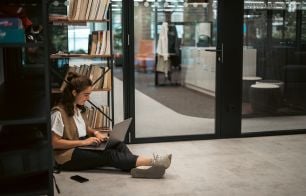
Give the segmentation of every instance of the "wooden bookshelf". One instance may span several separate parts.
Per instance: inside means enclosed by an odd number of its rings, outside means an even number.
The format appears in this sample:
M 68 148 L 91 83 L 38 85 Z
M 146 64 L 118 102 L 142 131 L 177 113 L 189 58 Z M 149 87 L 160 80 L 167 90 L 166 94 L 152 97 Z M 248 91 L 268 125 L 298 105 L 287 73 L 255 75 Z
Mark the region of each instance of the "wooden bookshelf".
M 89 2 L 99 2 L 100 7 L 96 10 L 88 7 L 87 0 L 79 1 L 75 5 L 75 1 L 70 1 L 67 15 L 61 15 L 53 14 L 48 17 L 49 24 L 56 25 L 78 26 L 82 25 L 86 25 L 89 23 L 107 23 L 105 29 L 97 29 L 91 33 L 88 39 L 88 54 L 55 53 L 49 56 L 53 62 L 58 62 L 62 59 L 65 59 L 68 65 L 68 69 L 66 69 L 60 74 L 54 70 L 52 70 L 55 76 L 59 81 L 55 84 L 56 88 L 51 89 L 53 105 L 54 104 L 58 103 L 62 92 L 67 83 L 66 78 L 69 71 L 75 72 L 79 74 L 88 76 L 93 81 L 93 92 L 103 91 L 103 94 L 107 96 L 107 100 L 102 101 L 101 105 L 109 107 L 108 111 L 110 115 L 103 114 L 102 117 L 111 121 L 111 125 L 113 125 L 114 113 L 113 83 L 113 60 L 114 58 L 113 53 L 112 38 L 111 5 L 110 7 L 111 1 L 107 0 L 103 1 L 93 0 L 89 0 Z M 81 69 L 80 65 L 74 66 L 69 59 L 100 59 L 103 63 L 98 63 L 100 67 L 104 71 L 97 70 L 94 63 L 92 64 L 94 68 L 92 69 Z M 83 10 L 77 10 L 83 12 L 82 16 L 84 16 L 84 10 L 88 11 L 86 20 L 79 20 L 85 17 L 77 17 L 73 14 L 76 10 L 78 6 L 83 8 Z M 88 19 L 88 15 L 91 15 L 91 11 L 97 12 L 96 20 Z M 96 37 L 96 42 L 93 42 L 92 37 L 94 33 Z M 89 103 L 93 106 L 93 104 L 89 99 Z M 100 14 L 98 10 L 103 10 Z M 80 1 L 83 4 L 79 6 Z M 88 67 L 92 65 L 84 65 Z M 62 74 L 66 71 L 66 75 Z M 101 7 L 100 3 L 104 5 Z
M 54 25 L 82 25 L 80 26 L 87 25 L 89 23 L 106 23 L 111 21 L 107 19 L 99 20 L 69 20 L 67 16 L 49 16 L 49 22 L 53 24 Z
M 98 55 L 82 54 L 51 54 L 50 57 L 52 59 L 70 58 L 110 58 L 113 56 L 111 55 Z

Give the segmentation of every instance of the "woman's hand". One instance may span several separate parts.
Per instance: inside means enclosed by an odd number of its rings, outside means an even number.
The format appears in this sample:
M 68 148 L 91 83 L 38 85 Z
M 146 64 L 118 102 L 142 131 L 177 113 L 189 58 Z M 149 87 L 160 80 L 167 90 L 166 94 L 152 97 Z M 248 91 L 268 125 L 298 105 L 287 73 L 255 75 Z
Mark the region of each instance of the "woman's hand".
M 108 140 L 109 139 L 108 134 L 109 133 L 105 132 L 95 131 L 94 133 L 95 137 L 99 139 L 99 140 L 103 142 Z
M 82 144 L 83 146 L 92 145 L 98 145 L 102 142 L 101 141 L 99 138 L 95 137 L 90 137 L 84 140 L 82 140 Z

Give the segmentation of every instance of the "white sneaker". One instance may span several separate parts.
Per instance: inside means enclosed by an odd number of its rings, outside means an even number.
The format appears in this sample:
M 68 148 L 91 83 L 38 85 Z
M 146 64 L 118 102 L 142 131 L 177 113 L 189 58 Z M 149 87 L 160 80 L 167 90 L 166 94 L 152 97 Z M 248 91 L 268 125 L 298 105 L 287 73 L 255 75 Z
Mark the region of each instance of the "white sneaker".
M 165 169 L 169 168 L 170 164 L 171 164 L 172 154 L 168 154 L 163 156 L 161 156 L 157 154 L 153 154 L 153 161 L 152 165 L 155 166 L 161 166 L 165 168 Z
M 134 178 L 142 178 L 157 179 L 162 178 L 165 172 L 165 168 L 162 166 L 138 166 L 140 167 L 133 168 L 131 171 L 131 176 Z

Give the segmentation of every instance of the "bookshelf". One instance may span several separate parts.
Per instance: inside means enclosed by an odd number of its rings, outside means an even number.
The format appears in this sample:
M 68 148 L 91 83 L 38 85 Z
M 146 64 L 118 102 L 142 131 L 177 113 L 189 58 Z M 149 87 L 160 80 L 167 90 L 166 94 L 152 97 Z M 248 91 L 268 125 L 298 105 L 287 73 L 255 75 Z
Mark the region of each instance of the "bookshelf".
M 51 91 L 53 96 L 53 104 L 56 104 L 56 101 L 60 96 L 67 82 L 65 79 L 66 75 L 69 71 L 75 72 L 89 77 L 93 82 L 93 92 L 99 91 L 108 97 L 100 103 L 96 104 L 89 100 L 89 105 L 87 105 L 87 116 L 92 128 L 103 129 L 110 128 L 114 124 L 113 119 L 114 119 L 113 74 L 113 60 L 112 37 L 112 23 L 111 0 L 86 0 L 82 1 L 78 0 L 70 0 L 66 14 L 61 14 L 54 12 L 49 16 L 49 23 L 51 24 L 51 28 L 55 26 L 61 26 L 65 27 L 70 26 L 85 26 L 88 24 L 105 24 L 106 29 L 92 30 L 88 39 L 88 53 L 72 53 L 59 51 L 55 53 L 51 53 L 49 57 L 52 62 L 65 60 L 68 64 L 64 75 L 52 70 L 54 77 L 60 78 L 61 81 L 57 87 L 53 87 Z M 98 59 L 103 62 L 87 64 L 88 60 L 92 60 L 94 59 Z M 85 62 L 77 65 L 73 64 L 74 59 L 80 62 L 84 61 Z M 79 7 L 85 8 L 80 10 Z
M 48 16 L 48 1 L 44 0 L 4 0 L 0 2 L 0 32 L 1 36 L 0 41 L 0 74 L 1 78 L 0 83 L 0 147 L 0 195 L 53 195 L 53 163 L 51 142 L 50 119 L 49 55 L 48 40 L 47 30 Z

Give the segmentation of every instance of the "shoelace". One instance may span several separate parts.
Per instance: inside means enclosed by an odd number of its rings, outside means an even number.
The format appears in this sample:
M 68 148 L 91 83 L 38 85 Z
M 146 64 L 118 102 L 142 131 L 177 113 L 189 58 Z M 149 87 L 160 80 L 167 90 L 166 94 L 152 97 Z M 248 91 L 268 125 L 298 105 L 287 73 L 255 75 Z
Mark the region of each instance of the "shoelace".
M 160 159 L 160 155 L 156 154 L 158 153 L 153 153 L 153 163 L 155 163 Z

